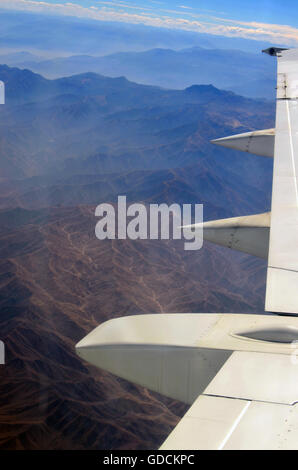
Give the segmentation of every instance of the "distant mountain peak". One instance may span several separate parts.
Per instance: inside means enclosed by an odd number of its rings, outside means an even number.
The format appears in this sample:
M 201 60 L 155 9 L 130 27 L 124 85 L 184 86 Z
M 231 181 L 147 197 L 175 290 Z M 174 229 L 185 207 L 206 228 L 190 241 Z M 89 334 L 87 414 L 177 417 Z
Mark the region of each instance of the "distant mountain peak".
M 205 85 L 198 85 L 194 84 L 196 85 L 192 85 L 189 87 L 185 88 L 185 92 L 196 95 L 197 94 L 201 95 L 207 93 L 211 93 L 214 95 L 221 95 L 225 94 L 230 96 L 235 95 L 233 92 L 229 91 L 221 90 L 215 87 L 211 84 Z
M 179 52 L 189 52 L 193 51 L 193 52 L 197 51 L 201 51 L 205 49 L 206 49 L 206 48 L 198 46 L 192 46 L 194 47 L 190 47 L 184 48 L 179 50 Z M 208 49 L 209 51 L 209 48 Z

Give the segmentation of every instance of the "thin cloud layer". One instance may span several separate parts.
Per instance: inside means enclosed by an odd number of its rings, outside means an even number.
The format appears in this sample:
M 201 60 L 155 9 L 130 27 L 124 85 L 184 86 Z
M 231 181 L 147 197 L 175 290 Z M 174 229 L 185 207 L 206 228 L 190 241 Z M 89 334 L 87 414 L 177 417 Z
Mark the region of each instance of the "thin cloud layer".
M 298 45 L 298 29 L 288 25 L 270 24 L 264 23 L 239 21 L 203 14 L 193 13 L 191 9 L 181 7 L 180 11 L 174 10 L 163 10 L 155 4 L 152 8 L 143 7 L 115 0 L 110 2 L 94 0 L 94 5 L 88 7 L 75 3 L 50 3 L 45 1 L 29 0 L 0 0 L 0 7 L 11 10 L 19 10 L 79 17 L 103 21 L 115 21 L 136 24 L 142 24 L 150 26 L 184 30 L 233 37 L 238 37 L 250 39 L 263 40 L 273 43 L 281 43 L 289 45 Z

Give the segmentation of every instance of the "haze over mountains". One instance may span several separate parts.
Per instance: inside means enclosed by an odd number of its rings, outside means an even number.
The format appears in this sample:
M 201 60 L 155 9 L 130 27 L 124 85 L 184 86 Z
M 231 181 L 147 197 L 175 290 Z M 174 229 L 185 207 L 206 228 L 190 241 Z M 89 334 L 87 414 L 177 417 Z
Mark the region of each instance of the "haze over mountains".
M 24 59 L 25 53 L 18 57 L 14 53 L 14 60 L 8 56 L 0 57 L 0 61 L 8 60 L 12 65 L 17 65 L 21 68 L 28 68 L 49 78 L 54 78 L 72 75 L 76 73 L 95 72 L 111 77 L 122 75 L 131 80 L 140 83 L 175 89 L 183 89 L 196 83 L 201 84 L 211 84 L 222 89 L 231 90 L 244 96 L 268 98 L 273 100 L 275 91 L 273 78 L 275 69 L 275 63 L 268 55 L 255 54 L 234 50 L 208 49 L 196 47 L 176 51 L 169 49 L 153 49 L 142 52 L 123 52 L 101 57 L 95 57 L 84 55 L 64 57 L 42 61 L 38 58 Z
M 47 80 L 35 73 L 2 66 L 0 70 L 0 78 L 7 83 L 7 106 L 3 109 L 0 121 L 1 155 L 1 175 L 11 180 L 27 178 L 17 184 L 7 181 L 6 186 L 10 192 L 0 194 L 0 207 L 20 205 L 30 207 L 64 204 L 98 203 L 105 199 L 114 200 L 117 193 L 125 190 L 128 197 L 151 201 L 162 195 L 166 180 L 177 179 L 177 188 L 171 195 L 182 200 L 187 195 L 187 200 L 207 200 L 207 187 L 201 189 L 194 175 L 210 173 L 209 185 L 215 169 L 216 178 L 224 178 L 221 184 L 222 188 L 226 185 L 233 191 L 240 193 L 234 208 L 247 210 L 247 193 L 253 185 L 256 191 L 264 193 L 262 198 L 257 197 L 266 207 L 270 203 L 265 194 L 270 184 L 270 173 L 264 175 L 263 185 L 259 189 L 259 179 L 255 177 L 272 163 L 256 157 L 245 159 L 242 155 L 212 146 L 208 141 L 216 137 L 273 125 L 273 104 L 251 100 L 208 86 L 193 86 L 181 91 L 169 90 L 135 84 L 123 78 L 112 79 L 89 73 L 56 80 Z M 221 198 L 219 188 L 215 191 L 211 186 L 209 202 L 222 207 L 228 213 L 225 200 Z M 239 181 L 246 167 L 250 170 L 239 186 Z M 255 191 L 250 198 L 257 196 Z
M 176 312 L 263 312 L 266 265 L 264 261 L 204 243 L 203 250 L 193 253 L 183 251 L 183 241 L 129 240 L 98 241 L 95 236 L 95 206 L 102 202 L 116 203 L 118 194 L 125 194 L 130 202 L 203 203 L 205 219 L 242 215 L 270 210 L 272 160 L 230 151 L 210 145 L 209 139 L 255 129 L 274 127 L 274 102 L 249 99 L 210 85 L 192 84 L 178 91 L 134 83 L 125 77 L 111 78 L 89 72 L 51 80 L 31 71 L 1 65 L 0 78 L 6 85 L 6 105 L 0 107 L 0 338 L 6 344 L 7 362 L 0 370 L 0 448 L 5 449 L 126 449 L 158 448 L 185 410 L 185 406 L 149 392 L 87 365 L 75 355 L 74 344 L 100 323 L 110 318 L 141 313 Z M 7 22 L 1 34 L 9 44 L 18 43 Z M 136 53 L 131 53 L 122 63 L 132 71 Z M 29 29 L 26 34 L 19 32 L 27 45 L 31 43 L 34 31 Z M 22 57 L 17 53 L 12 60 L 30 61 L 34 58 L 26 52 Z M 172 67 L 177 66 L 178 51 L 162 51 L 174 55 Z M 49 28 L 44 33 L 44 47 L 50 43 Z M 80 46 L 84 54 L 92 42 L 87 40 Z M 155 50 L 140 54 L 154 60 Z M 69 21 L 69 28 L 78 27 L 76 20 Z M 57 32 L 57 46 L 63 32 L 62 27 Z M 119 68 L 123 55 L 116 54 Z M 189 54 L 203 54 L 199 48 Z
M 144 84 L 161 86 L 168 89 L 183 89 L 194 84 L 211 84 L 221 89 L 229 90 L 247 97 L 274 99 L 274 85 L 275 63 L 271 58 L 261 53 L 262 48 L 270 47 L 270 43 L 240 38 L 235 38 L 146 26 L 95 21 L 28 13 L 10 12 L 0 9 L 2 28 L 0 34 L 0 63 L 32 70 L 50 78 L 54 78 L 89 72 L 94 72 L 111 77 L 125 76 L 129 80 Z

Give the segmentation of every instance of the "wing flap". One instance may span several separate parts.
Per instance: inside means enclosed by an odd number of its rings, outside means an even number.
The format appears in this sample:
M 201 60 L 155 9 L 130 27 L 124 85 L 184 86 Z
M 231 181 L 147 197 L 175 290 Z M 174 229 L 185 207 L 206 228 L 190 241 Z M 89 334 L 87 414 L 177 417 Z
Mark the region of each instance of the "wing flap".
M 217 450 L 223 448 L 229 435 L 233 432 L 235 425 L 241 418 L 245 412 L 250 402 L 243 400 L 235 400 L 223 397 L 212 397 L 201 395 L 194 403 L 160 448 L 162 450 Z
M 298 405 L 285 405 L 281 404 L 234 399 L 232 398 L 201 395 L 174 429 L 160 448 L 162 450 L 279 450 L 290 450 L 297 449 L 298 433 Z
M 298 409 L 297 405 L 298 395 L 297 367 L 296 360 L 291 360 L 288 354 L 276 354 L 247 351 L 235 351 L 225 363 L 211 382 L 194 403 L 161 447 L 162 450 L 186 450 L 195 449 L 199 450 L 244 449 L 296 449 L 298 437 Z
M 288 354 L 280 354 L 245 351 L 235 351 L 226 362 L 218 373 L 204 391 L 206 395 L 222 396 L 233 398 L 291 405 L 298 401 L 298 374 L 296 361 L 292 361 Z

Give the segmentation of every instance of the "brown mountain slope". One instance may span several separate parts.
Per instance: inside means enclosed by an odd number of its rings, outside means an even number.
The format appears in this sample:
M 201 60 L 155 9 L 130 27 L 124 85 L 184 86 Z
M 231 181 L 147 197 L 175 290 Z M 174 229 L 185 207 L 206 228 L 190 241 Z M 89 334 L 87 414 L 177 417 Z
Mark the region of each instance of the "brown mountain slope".
M 0 236 L 1 339 L 6 343 L 7 364 L 1 367 L 0 396 L 0 448 L 35 449 L 92 449 L 157 448 L 187 408 L 183 405 L 165 399 L 89 366 L 79 360 L 74 351 L 74 344 L 102 321 L 117 316 L 152 312 L 239 311 L 261 311 L 264 279 L 264 263 L 242 255 L 233 255 L 228 251 L 206 245 L 198 253 L 184 252 L 182 242 L 136 241 L 98 241 L 94 234 L 95 219 L 93 206 L 82 206 L 74 208 L 59 208 L 40 211 L 10 211 L 1 213 L 2 229 Z

